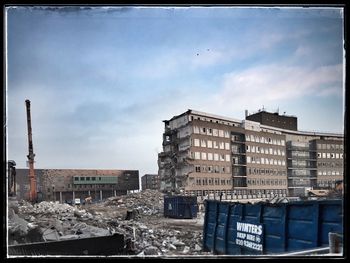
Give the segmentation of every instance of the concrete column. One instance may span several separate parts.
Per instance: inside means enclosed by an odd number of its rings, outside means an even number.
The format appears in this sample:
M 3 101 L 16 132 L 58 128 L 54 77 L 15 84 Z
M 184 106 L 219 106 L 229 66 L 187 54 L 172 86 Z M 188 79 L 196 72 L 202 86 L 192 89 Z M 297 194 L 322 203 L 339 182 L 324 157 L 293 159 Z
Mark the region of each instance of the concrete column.
M 60 203 L 62 204 L 63 203 L 62 198 L 62 192 L 60 190 Z
M 72 202 L 74 203 L 75 199 L 75 192 L 73 190 L 73 198 Z
M 116 190 L 114 190 L 114 197 L 116 197 Z
M 100 201 L 102 201 L 102 190 L 100 190 Z
M 90 197 L 91 193 L 90 195 L 90 190 L 88 190 L 88 194 Z

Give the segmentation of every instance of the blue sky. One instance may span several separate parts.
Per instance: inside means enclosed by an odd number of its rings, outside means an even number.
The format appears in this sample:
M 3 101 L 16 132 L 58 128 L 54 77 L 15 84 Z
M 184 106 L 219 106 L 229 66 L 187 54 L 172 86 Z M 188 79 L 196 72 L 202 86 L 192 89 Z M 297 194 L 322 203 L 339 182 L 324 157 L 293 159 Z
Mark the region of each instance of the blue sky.
M 343 15 L 341 8 L 292 8 L 220 7 L 158 8 L 119 7 L 47 8 L 22 6 L 7 8 L 7 94 L 8 158 L 16 161 L 19 168 L 26 166 L 27 138 L 25 99 L 31 99 L 33 141 L 37 168 L 138 169 L 141 175 L 148 173 L 157 173 L 157 153 L 162 151 L 163 120 L 192 109 L 244 120 L 244 111 L 254 112 L 263 107 L 270 110 L 297 116 L 299 129 L 343 133 L 344 85 Z

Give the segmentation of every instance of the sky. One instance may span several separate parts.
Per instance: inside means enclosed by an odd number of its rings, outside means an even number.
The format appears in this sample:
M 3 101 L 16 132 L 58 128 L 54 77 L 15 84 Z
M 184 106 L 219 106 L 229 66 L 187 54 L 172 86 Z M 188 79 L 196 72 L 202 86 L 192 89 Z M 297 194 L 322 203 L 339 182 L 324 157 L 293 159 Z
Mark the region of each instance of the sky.
M 158 173 L 157 156 L 162 150 L 163 122 L 190 109 L 243 120 L 247 109 L 250 114 L 264 107 L 268 111 L 298 116 L 298 130 L 343 133 L 344 125 L 345 61 L 343 22 L 343 12 L 341 8 L 317 7 L 211 7 L 132 7 L 84 6 L 67 7 L 13 6 L 6 9 L 6 38 L 7 158 L 16 161 L 18 168 L 26 168 L 28 145 L 25 100 L 31 100 L 32 133 L 36 169 L 126 169 L 139 170 L 140 176 Z

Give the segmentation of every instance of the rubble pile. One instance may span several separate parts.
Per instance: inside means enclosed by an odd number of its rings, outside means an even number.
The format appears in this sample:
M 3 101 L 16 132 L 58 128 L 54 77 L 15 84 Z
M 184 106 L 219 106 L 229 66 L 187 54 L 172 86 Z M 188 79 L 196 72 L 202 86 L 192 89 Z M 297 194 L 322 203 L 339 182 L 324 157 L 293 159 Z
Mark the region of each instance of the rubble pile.
M 151 190 L 147 189 L 147 190 L 141 192 L 115 197 L 108 198 L 104 205 L 107 206 L 115 206 L 118 208 L 126 208 L 132 210 L 137 210 L 140 214 L 147 215 L 154 215 L 163 213 L 164 198 L 164 194 L 160 192 L 155 190 Z
M 202 218 L 189 220 L 183 219 L 175 220 L 163 217 L 163 194 L 157 191 L 148 190 L 143 192 L 110 198 L 101 203 L 73 206 L 56 202 L 43 202 L 33 205 L 24 201 L 12 203 L 9 207 L 9 218 L 8 222 L 9 240 L 9 245 L 24 243 L 65 240 L 98 236 L 105 236 L 117 233 L 124 235 L 126 254 L 139 256 L 176 255 L 202 255 L 207 253 L 202 251 L 202 225 L 198 224 L 203 218 L 203 214 L 199 213 Z M 131 211 L 138 211 L 131 217 L 125 216 Z

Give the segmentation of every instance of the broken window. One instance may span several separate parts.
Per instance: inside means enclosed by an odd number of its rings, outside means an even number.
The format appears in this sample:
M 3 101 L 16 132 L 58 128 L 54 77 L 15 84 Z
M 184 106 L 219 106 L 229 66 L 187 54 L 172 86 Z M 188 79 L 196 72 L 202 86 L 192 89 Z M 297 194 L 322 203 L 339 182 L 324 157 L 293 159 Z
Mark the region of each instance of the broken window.
M 202 171 L 201 170 L 201 167 L 198 165 L 195 166 L 195 171 L 198 172 Z

